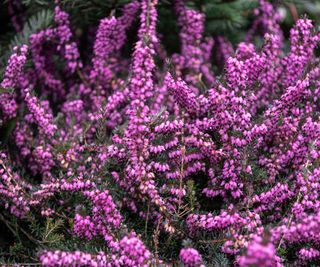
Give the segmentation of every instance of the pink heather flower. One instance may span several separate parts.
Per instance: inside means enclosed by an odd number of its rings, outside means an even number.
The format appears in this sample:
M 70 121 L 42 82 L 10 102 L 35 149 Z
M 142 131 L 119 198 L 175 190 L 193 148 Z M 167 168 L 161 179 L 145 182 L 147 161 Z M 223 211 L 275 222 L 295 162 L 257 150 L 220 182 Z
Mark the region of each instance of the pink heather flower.
M 57 50 L 62 52 L 67 63 L 67 66 L 71 73 L 75 72 L 77 67 L 81 68 L 82 64 L 80 60 L 80 57 L 77 45 L 72 39 L 72 33 L 70 27 L 69 17 L 68 13 L 64 12 L 59 6 L 55 6 L 54 19 L 57 25 L 55 29 L 55 34 L 59 41 L 59 46 L 58 44 Z
M 201 62 L 202 51 L 199 45 L 201 40 L 204 28 L 204 15 L 196 10 L 189 9 L 185 7 L 183 1 L 179 0 L 175 0 L 175 5 L 176 11 L 178 15 L 178 22 L 181 29 L 180 33 L 181 49 L 181 54 L 184 59 L 185 63 L 184 62 L 185 67 L 191 68 L 195 70 L 199 70 Z
M 14 46 L 14 53 L 10 56 L 3 79 L 0 86 L 6 89 L 16 89 L 22 74 L 24 66 L 27 60 L 28 45 L 23 45 L 19 48 Z M 16 116 L 16 112 L 18 107 L 15 98 L 15 93 L 14 92 L 10 93 L 0 93 L 0 110 L 2 111 L 4 118 L 8 119 L 12 118 Z
M 303 248 L 299 250 L 298 255 L 301 260 L 305 261 L 314 260 L 320 257 L 320 251 L 317 249 L 310 247 L 312 248 Z
M 63 82 L 53 70 L 54 66 L 52 58 L 52 54 L 56 52 L 65 60 L 66 64 L 65 70 L 67 78 L 74 73 L 78 68 L 82 68 L 82 63 L 80 59 L 80 56 L 76 42 L 72 40 L 73 36 L 70 28 L 69 15 L 65 12 L 57 5 L 54 11 L 54 15 L 55 27 L 45 29 L 31 35 L 30 38 L 30 47 L 32 54 L 33 62 L 37 71 L 37 75 L 45 85 L 50 88 L 49 93 L 54 96 L 55 100 L 65 96 L 65 90 Z M 55 45 L 49 49 L 44 45 L 49 42 Z
M 140 239 L 135 236 L 135 234 L 130 234 L 129 236 L 125 236 L 119 243 L 121 252 L 120 255 L 120 261 L 124 263 L 122 265 L 130 267 L 141 266 L 145 267 L 149 266 L 149 262 L 151 258 L 151 254 Z
M 264 242 L 261 237 L 256 237 L 255 240 L 251 241 L 248 245 L 246 255 L 237 257 L 236 261 L 240 267 L 248 267 L 252 266 L 263 267 L 282 267 L 281 259 L 276 255 L 276 251 L 272 243 L 264 243 Z
M 201 257 L 199 253 L 196 249 L 192 248 L 183 248 L 185 249 L 181 249 L 179 256 L 182 263 L 187 267 L 197 267 L 204 266 L 204 265 L 200 263 L 202 262 Z
M 20 32 L 22 30 L 26 19 L 25 8 L 22 3 L 21 1 L 17 0 L 10 0 L 12 1 L 8 1 L 8 11 L 11 21 L 12 24 L 16 32 Z
M 238 213 L 232 214 L 228 214 L 228 212 L 226 211 L 222 211 L 220 215 L 215 216 L 210 213 L 203 215 L 196 214 L 192 214 L 188 215 L 186 223 L 190 232 L 193 233 L 200 230 L 201 231 L 211 231 L 225 229 L 231 226 L 233 226 L 237 228 L 241 228 L 243 226 L 247 223 L 246 219 L 241 217 Z
M 142 1 L 141 5 L 140 26 L 138 33 L 139 39 L 135 45 L 134 51 L 132 57 L 133 58 L 131 67 L 132 75 L 129 86 L 130 94 L 130 98 L 133 100 L 138 99 L 142 101 L 152 96 L 153 88 L 154 85 L 152 77 L 152 73 L 155 67 L 155 64 L 153 58 L 155 54 L 155 50 L 154 46 L 158 41 L 156 34 L 156 28 L 157 14 L 156 7 L 158 0 L 153 0 L 151 1 Z M 136 102 L 132 100 L 133 104 Z
M 82 266 L 99 267 L 108 266 L 108 260 L 104 252 L 100 252 L 96 255 L 92 255 L 92 254 L 79 251 L 71 252 L 66 252 L 57 250 L 55 251 L 45 251 L 40 254 L 40 261 L 43 266 L 51 267 L 58 266 Z
M 281 16 L 279 13 L 269 1 L 265 0 L 259 0 L 259 7 L 255 11 L 256 20 L 254 22 L 251 29 L 248 32 L 246 37 L 246 41 L 251 41 L 254 33 L 260 28 L 262 29 L 264 35 L 265 34 L 267 33 L 277 35 L 281 40 L 283 39 L 283 35 L 282 31 L 280 27 Z
M 27 58 L 28 46 L 23 44 L 20 48 L 16 47 L 14 47 L 14 53 L 10 56 L 7 67 L 5 72 L 3 81 L 1 83 L 1 87 L 6 88 L 13 88 L 17 85 L 18 81 L 19 78 L 22 73 L 24 65 L 25 65 Z
M 290 37 L 291 51 L 282 61 L 284 67 L 284 71 L 283 75 L 284 82 L 283 80 L 284 87 L 294 86 L 294 82 L 302 75 L 305 68 L 305 64 L 311 60 L 314 56 L 314 49 L 318 42 L 317 36 L 313 35 L 312 30 L 313 28 L 312 21 L 307 19 L 299 19 L 296 23 L 295 27 L 291 29 L 290 33 Z
M 86 216 L 84 217 L 79 214 L 76 214 L 74 220 L 74 232 L 77 236 L 86 238 L 89 240 L 91 240 L 96 234 L 95 226 L 90 217 L 91 216 Z
M 180 107 L 186 109 L 186 111 L 190 113 L 191 114 L 196 114 L 198 110 L 198 105 L 195 93 L 193 92 L 181 78 L 179 78 L 175 81 L 169 72 L 166 76 L 164 82 L 168 89 L 174 96 L 177 102 L 179 103 Z
M 98 28 L 94 45 L 94 56 L 92 60 L 93 68 L 90 74 L 91 79 L 99 78 L 101 84 L 111 78 L 113 74 L 112 71 L 112 62 L 111 58 L 119 51 L 124 44 L 126 39 L 126 31 L 131 25 L 134 19 L 136 14 L 139 7 L 138 1 L 134 1 L 124 6 L 122 16 L 118 18 L 113 17 L 102 19 L 100 22 L 99 28 Z
M 225 64 L 228 58 L 232 56 L 234 52 L 234 49 L 231 42 L 230 42 L 222 36 L 216 36 L 214 40 L 215 40 L 216 48 L 217 49 L 216 58 L 218 65 L 223 67 Z
M 54 135 L 57 128 L 58 127 L 52 123 L 53 119 L 52 114 L 46 112 L 44 108 L 41 104 L 36 97 L 31 95 L 31 91 L 28 87 L 26 90 L 25 88 L 25 100 L 27 104 L 28 108 L 31 113 L 33 117 L 33 118 L 43 132 L 48 136 L 52 136 Z
M 29 197 L 25 191 L 30 189 L 31 185 L 26 182 L 17 172 L 13 172 L 8 155 L 8 154 L 1 151 L 0 154 L 0 204 L 10 211 L 10 213 L 19 218 L 23 218 L 27 215 L 30 210 L 30 206 Z

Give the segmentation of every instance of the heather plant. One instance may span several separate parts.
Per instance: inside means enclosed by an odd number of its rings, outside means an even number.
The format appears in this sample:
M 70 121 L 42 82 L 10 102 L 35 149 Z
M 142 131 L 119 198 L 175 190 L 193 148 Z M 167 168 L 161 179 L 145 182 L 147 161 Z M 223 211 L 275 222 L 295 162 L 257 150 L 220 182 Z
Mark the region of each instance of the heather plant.
M 107 1 L 98 8 L 77 0 L 73 10 L 67 0 L 49 3 L 41 0 L 11 1 L 7 3 L 13 27 L 17 34 L 2 57 L 8 59 L 1 77 L 0 108 L 0 229 L 5 234 L 0 239 L 0 260 L 2 264 L 36 263 L 46 266 L 248 266 L 318 266 L 320 262 L 320 67 L 317 47 L 320 41 L 320 35 L 315 22 L 305 16 L 298 17 L 301 6 L 289 2 L 288 9 L 295 22 L 288 32 L 284 5 L 263 0 L 253 3 L 240 17 L 232 13 L 243 1 L 231 1 L 230 6 L 219 1 L 165 1 L 155 0 Z M 233 38 L 224 33 L 229 20 L 229 27 L 243 29 Z M 110 12 L 92 23 L 93 12 L 101 12 L 106 7 Z M 81 5 L 85 13 L 82 21 L 78 21 L 74 13 Z M 228 9 L 226 21 L 219 17 L 219 9 Z M 172 32 L 167 35 L 164 25 L 173 22 Z M 35 9 L 31 25 L 27 7 Z M 36 11 L 38 6 L 46 6 L 49 11 Z M 86 34 L 82 35 L 74 27 L 82 27 Z M 172 47 L 171 33 L 178 39 Z M 36 20 L 48 20 L 37 26 Z

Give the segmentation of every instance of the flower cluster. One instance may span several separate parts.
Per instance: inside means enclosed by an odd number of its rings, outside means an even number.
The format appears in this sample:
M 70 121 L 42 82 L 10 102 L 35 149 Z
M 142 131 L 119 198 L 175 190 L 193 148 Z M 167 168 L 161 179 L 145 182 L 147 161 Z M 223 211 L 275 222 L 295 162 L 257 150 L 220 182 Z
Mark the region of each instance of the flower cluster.
M 182 263 L 186 266 L 190 267 L 203 266 L 202 264 L 201 266 L 201 257 L 198 251 L 192 248 L 186 248 L 181 250 L 179 256 L 181 260 Z
M 246 255 L 238 257 L 237 261 L 240 267 L 253 266 L 257 266 L 257 267 L 261 266 L 270 267 L 279 267 L 283 266 L 281 262 L 281 259 L 277 256 L 276 255 L 276 251 L 274 247 L 271 243 L 265 242 L 265 245 L 261 237 L 260 237 L 255 240 L 251 242 L 248 246 Z
M 43 265 L 46 266 L 107 266 L 108 262 L 104 253 L 102 252 L 94 256 L 89 253 L 84 253 L 79 251 L 73 252 L 67 252 L 56 250 L 58 251 L 50 252 L 52 251 L 45 252 L 40 256 L 40 260 Z
M 19 48 L 14 46 L 14 53 L 10 57 L 3 79 L 1 83 L 1 87 L 5 89 L 15 89 L 19 83 L 19 78 L 21 77 L 25 63 L 26 63 L 27 59 L 28 45 L 24 45 Z M 15 93 L 14 92 L 10 93 L 2 93 L 0 96 L 0 108 L 4 119 L 8 119 L 12 118 L 16 116 L 17 108 L 17 104 L 15 98 Z
M 137 238 L 134 234 L 129 235 L 131 236 L 126 236 L 119 242 L 121 253 L 120 259 L 123 265 L 132 267 L 137 266 L 141 266 L 145 267 L 148 266 L 148 263 L 150 259 L 151 255 L 150 251 L 146 248 L 142 241 Z

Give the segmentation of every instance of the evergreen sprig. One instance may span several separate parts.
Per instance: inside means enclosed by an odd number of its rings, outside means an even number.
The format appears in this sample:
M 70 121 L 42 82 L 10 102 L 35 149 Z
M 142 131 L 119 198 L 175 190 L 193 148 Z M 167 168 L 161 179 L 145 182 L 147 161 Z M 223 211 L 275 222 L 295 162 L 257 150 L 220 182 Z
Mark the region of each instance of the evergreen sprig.
M 29 40 L 31 35 L 43 29 L 47 28 L 52 24 L 53 20 L 53 14 L 52 10 L 48 9 L 42 9 L 30 17 L 25 23 L 23 28 L 21 32 L 16 33 L 10 40 L 4 40 L 1 49 L 2 52 L 0 56 L 0 73 L 2 72 L 5 65 L 6 65 L 7 61 L 15 46 L 20 46 L 24 44 L 29 44 Z

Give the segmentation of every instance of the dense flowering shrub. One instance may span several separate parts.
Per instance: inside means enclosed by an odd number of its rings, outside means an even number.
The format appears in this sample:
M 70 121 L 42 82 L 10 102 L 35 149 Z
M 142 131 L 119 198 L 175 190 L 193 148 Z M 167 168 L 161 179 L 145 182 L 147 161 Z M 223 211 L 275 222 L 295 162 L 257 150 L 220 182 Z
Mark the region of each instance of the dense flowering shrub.
M 92 54 L 82 55 L 68 15 L 56 1 L 52 26 L 30 35 L 29 45 L 14 48 L 2 78 L 0 99 L 1 127 L 10 131 L 7 140 L 0 145 L 0 220 L 21 244 L 32 244 L 31 259 L 45 266 L 152 266 L 181 265 L 190 267 L 209 266 L 310 266 L 319 264 L 320 258 L 320 61 L 315 52 L 320 36 L 312 21 L 304 17 L 296 21 L 286 41 L 280 26 L 281 16 L 269 1 L 261 0 L 255 12 L 256 18 L 243 41 L 234 48 L 221 36 L 205 36 L 205 14 L 186 6 L 183 0 L 174 0 L 172 6 L 180 31 L 180 52 L 170 55 L 162 44 L 162 36 L 157 32 L 158 0 L 134 0 L 124 5 L 122 12 L 102 19 L 92 39 Z M 123 50 L 134 24 L 138 26 L 137 40 L 132 48 L 132 55 L 128 60 Z M 217 52 L 216 63 L 224 68 L 219 77 L 212 65 L 212 52 Z M 254 41 L 259 35 L 264 41 L 260 47 Z

